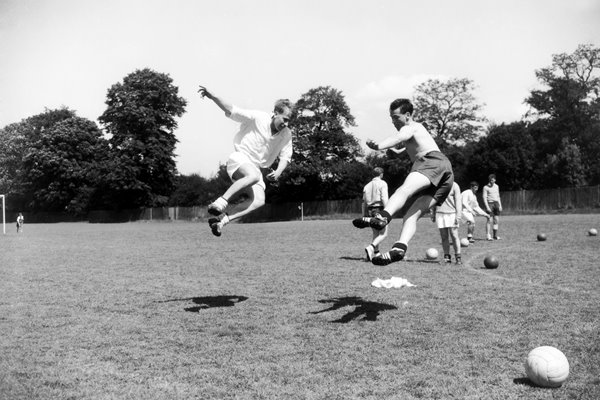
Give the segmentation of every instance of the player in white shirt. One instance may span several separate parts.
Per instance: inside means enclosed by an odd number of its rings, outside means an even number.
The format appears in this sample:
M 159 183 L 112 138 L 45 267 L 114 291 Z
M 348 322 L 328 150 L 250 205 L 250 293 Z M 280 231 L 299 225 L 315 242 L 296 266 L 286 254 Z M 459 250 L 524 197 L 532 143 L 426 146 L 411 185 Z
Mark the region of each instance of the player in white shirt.
M 382 179 L 383 175 L 383 169 L 379 167 L 373 168 L 373 178 L 363 189 L 363 199 L 362 208 L 363 216 L 367 218 L 373 217 L 383 210 L 389 199 L 387 183 Z M 365 249 L 367 261 L 370 261 L 375 257 L 380 255 L 379 246 L 387 236 L 388 231 L 387 226 L 380 230 L 372 228 L 373 238 L 371 243 Z M 355 226 L 359 227 L 355 222 Z
M 240 123 L 240 129 L 234 138 L 234 151 L 230 156 L 226 164 L 228 173 L 233 183 L 224 194 L 208 206 L 208 212 L 216 217 L 208 219 L 213 235 L 220 236 L 223 227 L 231 221 L 242 217 L 264 205 L 266 186 L 262 178 L 261 168 L 268 168 L 279 158 L 278 167 L 267 175 L 267 179 L 271 181 L 277 181 L 291 160 L 292 154 L 292 134 L 288 126 L 293 106 L 289 100 L 278 100 L 275 104 L 273 113 L 246 110 L 239 108 L 208 91 L 205 87 L 200 86 L 199 90 L 200 96 L 209 98 L 220 108 L 224 111 L 226 116 Z M 228 213 L 226 211 L 229 205 L 229 201 L 243 194 L 247 196 L 246 200 L 238 204 Z
M 444 254 L 444 259 L 446 263 L 451 263 L 450 246 L 450 237 L 452 238 L 452 242 L 455 255 L 456 265 L 462 265 L 461 254 L 461 246 L 459 236 L 459 224 L 462 214 L 462 198 L 459 186 L 455 181 L 448 196 L 442 204 L 432 208 L 432 221 L 434 221 L 439 229 L 442 242 L 442 246 Z
M 473 238 L 475 227 L 475 216 L 482 216 L 486 218 L 486 231 L 488 240 L 491 240 L 491 218 L 479 205 L 476 195 L 478 188 L 478 183 L 474 181 L 470 183 L 470 188 L 462 192 L 462 200 L 463 210 L 462 217 L 467 223 L 467 237 L 469 242 L 473 243 L 475 238 Z
M 489 182 L 484 186 L 483 191 L 483 199 L 486 210 L 492 216 L 493 232 L 493 240 L 500 240 L 501 239 L 498 235 L 499 216 L 502 211 L 502 205 L 501 203 L 499 187 L 496 183 L 496 178 L 495 174 L 489 174 Z M 489 236 L 488 235 L 488 240 L 492 240 Z

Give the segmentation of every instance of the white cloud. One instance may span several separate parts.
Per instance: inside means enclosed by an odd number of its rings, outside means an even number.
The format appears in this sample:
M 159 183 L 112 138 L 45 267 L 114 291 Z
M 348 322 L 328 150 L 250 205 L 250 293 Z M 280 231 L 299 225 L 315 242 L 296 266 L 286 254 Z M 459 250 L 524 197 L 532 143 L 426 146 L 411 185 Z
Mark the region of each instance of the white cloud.
M 362 88 L 358 90 L 355 96 L 356 100 L 375 100 L 386 99 L 389 101 L 395 98 L 403 97 L 407 98 L 411 98 L 415 87 L 419 84 L 429 79 L 436 79 L 445 80 L 449 78 L 441 75 L 433 75 L 419 74 L 410 76 L 387 76 L 377 81 L 370 82 Z

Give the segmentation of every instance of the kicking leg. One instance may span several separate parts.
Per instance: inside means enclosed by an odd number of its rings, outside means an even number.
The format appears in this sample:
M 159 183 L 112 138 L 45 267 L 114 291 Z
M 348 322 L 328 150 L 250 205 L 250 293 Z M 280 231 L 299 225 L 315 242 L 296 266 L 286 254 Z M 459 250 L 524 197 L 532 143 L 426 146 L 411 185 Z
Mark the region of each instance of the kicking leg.
M 369 221 L 372 228 L 381 229 L 391 221 L 393 215 L 399 211 L 407 202 L 410 198 L 422 190 L 428 188 L 431 184 L 430 180 L 424 175 L 418 172 L 410 172 L 404 182 L 394 193 L 390 198 L 379 218 L 373 218 Z M 405 229 L 403 225 L 403 231 Z
M 407 250 L 407 245 L 416 232 L 417 224 L 418 219 L 427 213 L 429 209 L 436 205 L 436 202 L 431 195 L 425 195 L 420 197 L 413 203 L 404 216 L 404 220 L 400 236 L 398 242 L 395 243 L 390 251 L 382 254 L 378 257 L 373 258 L 372 263 L 376 265 L 387 265 L 393 262 L 402 260 Z
M 208 222 L 212 232 L 216 236 L 221 236 L 221 234 L 223 227 L 233 220 L 238 219 L 265 205 L 265 191 L 259 183 L 249 188 L 244 189 L 242 192 L 248 196 L 248 198 L 234 207 L 230 214 L 222 214 L 217 217 L 210 218 Z
M 243 192 L 248 192 L 245 190 L 259 183 L 263 179 L 259 169 L 252 164 L 247 163 L 242 165 L 233 173 L 232 177 L 233 183 L 226 191 L 224 194 L 208 206 L 208 212 L 214 215 L 218 215 L 224 212 L 230 200 L 234 197 Z

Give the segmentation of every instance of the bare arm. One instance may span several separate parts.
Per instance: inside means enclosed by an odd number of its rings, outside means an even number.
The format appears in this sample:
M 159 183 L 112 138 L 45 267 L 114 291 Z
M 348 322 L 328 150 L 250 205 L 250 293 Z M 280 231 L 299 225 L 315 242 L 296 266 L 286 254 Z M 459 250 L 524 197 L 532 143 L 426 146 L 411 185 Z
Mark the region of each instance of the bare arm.
M 230 116 L 232 111 L 233 105 L 230 103 L 216 96 L 210 92 L 204 86 L 199 86 L 199 92 L 202 98 L 206 97 L 210 99 L 220 108 L 225 112 L 226 116 Z
M 396 146 L 401 143 L 406 141 L 412 138 L 414 134 L 414 129 L 407 126 L 405 126 L 400 129 L 396 135 L 390 136 L 379 143 L 375 142 L 369 139 L 366 144 L 372 149 L 377 150 L 381 150 L 391 148 Z
M 267 174 L 267 179 L 271 181 L 277 181 L 282 173 L 288 165 L 290 163 L 286 160 L 281 160 L 280 158 L 277 169 Z
M 456 190 L 455 196 L 456 212 L 456 225 L 458 226 L 460 219 L 461 221 L 462 215 L 462 207 L 463 209 L 462 202 L 462 196 L 460 190 Z
M 488 203 L 487 200 L 487 193 L 488 189 L 487 188 L 487 184 L 483 189 L 482 195 L 485 208 L 488 213 L 490 212 L 490 208 Z

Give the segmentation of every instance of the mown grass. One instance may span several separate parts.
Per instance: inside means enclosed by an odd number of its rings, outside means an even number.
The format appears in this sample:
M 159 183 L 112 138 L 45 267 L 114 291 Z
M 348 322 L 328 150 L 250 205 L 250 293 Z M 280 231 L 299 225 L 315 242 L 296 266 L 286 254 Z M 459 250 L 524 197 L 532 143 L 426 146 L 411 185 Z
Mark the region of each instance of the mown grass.
M 186 223 L 74 224 L 26 225 L 24 234 L 0 236 L 0 398 L 13 399 L 519 399 L 600 399 L 600 299 L 599 238 L 586 236 L 587 229 L 600 226 L 600 215 L 507 216 L 501 220 L 502 242 L 479 241 L 463 250 L 463 266 L 426 262 L 423 255 L 428 247 L 441 249 L 438 231 L 430 221 L 422 220 L 405 262 L 378 268 L 362 261 L 364 247 L 370 240 L 370 231 L 354 229 L 349 220 L 230 225 L 221 238 L 213 237 L 205 224 Z M 560 389 L 535 388 L 526 378 L 523 365 L 527 352 L 540 345 L 552 345 L 563 351 L 571 363 L 571 376 Z M 369 285 L 374 278 L 405 277 L 417 287 L 380 290 Z M 483 258 L 491 253 L 501 260 L 498 270 L 483 270 Z M 393 222 L 387 247 L 399 233 L 400 222 Z M 536 242 L 538 231 L 548 234 L 547 242 Z M 477 232 L 482 238 L 482 220 Z

